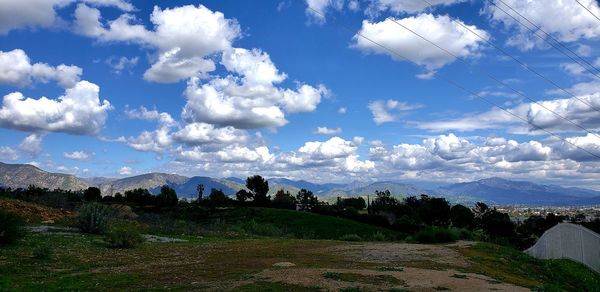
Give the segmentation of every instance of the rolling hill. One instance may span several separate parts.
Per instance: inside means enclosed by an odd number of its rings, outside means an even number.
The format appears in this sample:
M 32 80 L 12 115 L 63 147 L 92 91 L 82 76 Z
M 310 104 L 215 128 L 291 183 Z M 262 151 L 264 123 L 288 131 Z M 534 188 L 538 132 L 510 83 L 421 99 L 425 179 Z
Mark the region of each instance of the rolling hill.
M 59 188 L 62 189 L 77 190 L 86 189 L 92 185 L 84 180 L 72 175 L 56 173 L 52 173 L 42 170 L 35 166 L 27 164 L 6 164 L 0 162 L 0 186 L 15 188 L 25 188 L 31 185 L 44 188 L 53 189 Z
M 271 196 L 281 188 L 295 195 L 302 188 L 310 190 L 323 200 L 331 200 L 339 196 L 345 197 L 354 196 L 374 195 L 375 191 L 389 190 L 395 197 L 416 196 L 423 194 L 446 197 L 451 203 L 473 203 L 479 201 L 501 205 L 600 205 L 600 191 L 579 188 L 567 188 L 555 185 L 545 185 L 522 181 L 515 181 L 498 178 L 491 178 L 470 182 L 453 184 L 436 188 L 423 188 L 410 184 L 389 181 L 381 182 L 364 182 L 356 181 L 346 184 L 321 184 L 300 180 L 294 180 L 283 178 L 270 178 L 269 183 Z M 238 191 L 245 188 L 245 180 L 233 177 L 220 179 L 203 176 L 188 177 L 174 174 L 160 173 L 151 173 L 119 179 L 114 178 L 98 177 L 83 179 L 72 175 L 47 172 L 31 165 L 0 163 L 0 186 L 16 188 L 32 185 L 52 189 L 57 188 L 75 190 L 85 189 L 91 186 L 99 186 L 105 196 L 137 188 L 145 188 L 156 194 L 160 191 L 160 187 L 165 184 L 174 188 L 180 197 L 193 198 L 197 196 L 196 187 L 199 183 L 205 186 L 204 196 L 208 196 L 212 188 L 223 190 L 225 194 L 232 196 Z
M 515 181 L 498 178 L 489 178 L 471 182 L 453 184 L 438 189 L 442 195 L 453 196 L 467 195 L 478 200 L 498 204 L 548 205 L 575 205 L 600 204 L 600 192 L 586 189 L 574 188 L 568 188 L 552 185 L 544 185 L 523 181 Z

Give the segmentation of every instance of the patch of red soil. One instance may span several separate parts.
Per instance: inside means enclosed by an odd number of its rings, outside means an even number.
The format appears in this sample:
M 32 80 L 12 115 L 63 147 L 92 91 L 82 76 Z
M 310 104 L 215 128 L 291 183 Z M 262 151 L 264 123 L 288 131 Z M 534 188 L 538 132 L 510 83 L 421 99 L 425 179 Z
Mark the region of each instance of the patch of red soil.
M 67 217 L 72 217 L 76 215 L 76 212 L 67 211 L 45 206 L 12 199 L 0 198 L 0 209 L 16 214 L 23 218 L 27 223 L 41 222 L 52 223 L 63 219 Z

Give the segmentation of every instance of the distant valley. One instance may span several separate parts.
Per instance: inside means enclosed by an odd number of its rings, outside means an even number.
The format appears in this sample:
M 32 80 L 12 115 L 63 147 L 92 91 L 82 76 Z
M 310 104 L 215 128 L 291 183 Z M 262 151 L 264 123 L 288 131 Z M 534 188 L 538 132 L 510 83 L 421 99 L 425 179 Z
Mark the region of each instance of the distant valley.
M 553 185 L 544 185 L 521 181 L 515 181 L 498 178 L 491 178 L 470 182 L 453 184 L 429 189 L 399 182 L 354 182 L 346 184 L 318 184 L 301 180 L 297 181 L 284 178 L 269 178 L 270 191 L 271 195 L 281 189 L 294 193 L 303 188 L 313 191 L 318 196 L 323 200 L 331 200 L 339 196 L 373 195 L 376 190 L 388 190 L 395 196 L 417 196 L 421 194 L 446 197 L 450 202 L 473 203 L 479 201 L 501 205 L 528 205 L 532 206 L 549 205 L 555 206 L 568 205 L 600 205 L 600 191 L 578 188 L 569 188 Z M 136 188 L 144 188 L 149 190 L 153 193 L 158 193 L 162 185 L 168 185 L 176 190 L 180 197 L 191 198 L 196 196 L 196 188 L 197 184 L 203 184 L 206 196 L 212 188 L 221 189 L 228 195 L 233 195 L 238 191 L 245 188 L 244 179 L 232 177 L 226 178 L 214 178 L 202 176 L 187 177 L 174 174 L 158 173 L 151 173 L 118 179 L 101 177 L 87 178 L 80 178 L 72 175 L 47 172 L 31 165 L 21 164 L 10 164 L 0 163 L 0 186 L 15 188 L 33 185 L 50 189 L 57 188 L 75 190 L 85 189 L 91 186 L 99 187 L 104 195 L 112 195 Z

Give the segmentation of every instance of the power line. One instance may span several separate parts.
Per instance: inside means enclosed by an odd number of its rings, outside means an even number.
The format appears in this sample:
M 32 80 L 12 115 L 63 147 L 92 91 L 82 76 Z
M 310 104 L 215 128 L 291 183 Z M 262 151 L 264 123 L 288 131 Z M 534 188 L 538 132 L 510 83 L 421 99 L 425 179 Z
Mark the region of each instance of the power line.
M 561 140 L 587 153 L 596 158 L 600 159 L 600 156 L 580 146 L 575 144 L 548 130 L 540 127 L 531 123 L 526 119 L 506 109 L 492 101 L 486 98 L 479 93 L 477 93 L 469 89 L 449 78 L 436 72 L 432 72 L 433 75 L 462 90 L 468 93 L 468 94 L 476 96 L 506 113 L 530 125 L 538 130 L 544 131 L 548 134 Z M 421 67 L 418 63 L 391 49 L 375 41 L 359 32 L 355 34 L 366 40 L 383 49 L 400 58 L 408 61 L 419 67 Z M 348 27 L 336 21 L 337 25 L 354 34 L 354 31 Z M 307 7 L 315 13 L 325 17 L 324 14 L 310 7 Z
M 599 17 L 595 14 L 587 7 L 582 4 L 579 0 L 575 0 L 578 4 L 586 10 L 594 17 L 600 21 L 600 17 Z
M 479 71 L 485 75 L 489 78 L 502 85 L 510 89 L 519 95 L 525 98 L 541 107 L 555 115 L 560 118 L 570 123 L 580 129 L 588 133 L 596 136 L 600 139 L 600 135 L 597 134 L 574 122 L 542 104 L 526 95 L 520 91 L 512 87 L 505 82 L 497 78 L 486 71 L 476 68 Z M 387 18 L 401 27 L 438 48 L 450 56 L 460 61 L 467 66 L 472 68 L 475 67 L 461 57 L 456 55 L 439 45 L 423 36 L 415 31 L 404 25 L 392 18 Z
M 512 55 L 500 47 L 479 34 L 464 24 L 460 21 L 454 22 L 459 25 L 471 33 L 476 36 L 502 53 L 516 62 L 525 69 L 533 73 L 567 94 L 575 99 L 588 106 L 592 109 L 600 113 L 600 109 L 597 108 L 591 104 L 575 95 L 562 87 L 547 77 Z M 420 0 L 432 6 L 434 6 L 426 0 Z M 506 11 L 506 13 L 510 16 Z
M 600 69 L 597 68 L 592 64 L 580 56 L 575 52 L 561 42 L 545 31 L 539 26 L 535 24 L 512 7 L 502 0 L 497 0 L 526 21 L 530 24 L 536 29 L 540 31 L 545 35 L 577 57 L 586 64 L 590 67 L 599 72 L 600 72 Z M 596 73 L 592 72 L 589 68 L 584 66 L 572 57 L 551 43 L 545 38 L 537 34 L 539 33 L 528 26 L 524 25 L 522 22 L 490 0 L 489 2 L 496 7 L 513 19 L 522 26 L 526 28 L 530 31 L 537 37 L 549 44 L 558 51 L 564 55 L 568 57 L 590 73 L 596 77 L 600 78 L 600 76 Z

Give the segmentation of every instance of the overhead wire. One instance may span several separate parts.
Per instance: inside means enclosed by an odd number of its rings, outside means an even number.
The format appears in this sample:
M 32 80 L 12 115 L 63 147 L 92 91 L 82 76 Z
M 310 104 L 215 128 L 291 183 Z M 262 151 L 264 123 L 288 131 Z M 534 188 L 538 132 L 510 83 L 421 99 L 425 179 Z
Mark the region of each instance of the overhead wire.
M 599 21 L 600 21 L 600 17 L 593 13 L 589 8 L 582 4 L 579 0 L 575 0 L 578 4 L 586 10 L 594 17 Z
M 469 94 L 477 97 L 508 114 L 528 124 L 533 127 L 561 140 L 566 143 L 585 152 L 590 155 L 600 160 L 600 155 L 594 153 L 548 130 L 531 123 L 530 121 L 508 110 L 494 102 L 488 99 L 484 96 L 467 88 L 453 80 L 444 76 L 437 72 L 431 72 L 433 76 L 437 77 Z M 379 43 L 357 31 L 356 35 L 368 41 L 390 53 L 415 65 L 421 67 L 417 62 Z M 336 25 L 341 27 L 353 34 L 355 33 L 352 29 L 336 21 Z M 324 18 L 326 18 L 324 14 L 308 6 L 308 9 Z
M 497 0 L 512 11 L 517 15 L 526 21 L 536 29 L 543 33 L 547 37 L 551 39 L 556 43 L 568 51 L 590 67 L 600 73 L 600 69 L 596 68 L 594 65 L 583 58 L 578 54 L 553 36 L 545 31 L 539 26 L 535 24 L 530 20 L 515 9 L 502 0 Z M 590 73 L 596 77 L 600 78 L 600 75 L 591 71 L 588 67 L 584 66 L 576 60 L 571 56 L 560 49 L 552 43 L 542 36 L 541 36 L 534 30 L 530 27 L 522 23 L 522 22 L 492 1 L 488 0 L 490 4 L 496 7 L 514 20 L 522 26 L 530 31 L 537 37 L 544 41 L 579 65 Z
M 575 95 L 569 91 L 565 89 L 547 77 L 528 65 L 528 64 L 520 60 L 500 47 L 471 29 L 460 21 L 454 22 L 485 42 L 511 59 L 525 69 L 533 73 L 547 82 L 551 84 L 558 89 L 564 92 L 571 97 L 586 105 L 592 109 L 600 113 L 600 109 L 588 102 Z M 420 0 L 425 3 L 431 6 L 434 6 L 427 0 Z M 509 16 L 508 12 L 504 12 Z
M 517 94 L 527 99 L 532 102 L 551 113 L 564 120 L 576 127 L 588 133 L 600 138 L 600 135 L 587 129 L 584 127 L 565 117 L 541 103 L 524 94 L 524 93 L 514 88 L 505 82 L 497 78 L 486 71 L 478 68 L 476 68 L 464 59 L 462 57 L 458 56 L 420 34 L 403 24 L 392 18 L 387 18 L 396 24 L 401 27 L 425 41 L 436 47 L 450 56 L 461 62 L 465 65 L 469 67 L 474 68 L 496 82 L 515 92 Z

